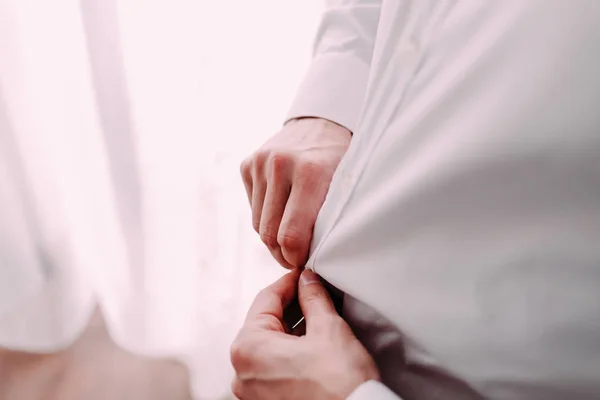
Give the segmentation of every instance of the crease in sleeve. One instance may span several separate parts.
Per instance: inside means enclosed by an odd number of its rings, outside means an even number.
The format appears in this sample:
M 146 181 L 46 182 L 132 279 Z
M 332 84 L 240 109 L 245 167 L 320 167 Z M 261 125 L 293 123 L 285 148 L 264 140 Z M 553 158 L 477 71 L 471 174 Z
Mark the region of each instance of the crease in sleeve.
M 373 380 L 366 382 L 362 384 L 352 393 L 345 400 L 403 400 L 399 397 L 387 387 L 381 383 Z
M 338 53 L 330 53 L 317 56 L 313 61 L 302 83 L 299 88 L 286 120 L 302 117 L 318 117 L 332 121 L 354 132 L 363 105 L 369 74 L 369 65 L 354 55 Z

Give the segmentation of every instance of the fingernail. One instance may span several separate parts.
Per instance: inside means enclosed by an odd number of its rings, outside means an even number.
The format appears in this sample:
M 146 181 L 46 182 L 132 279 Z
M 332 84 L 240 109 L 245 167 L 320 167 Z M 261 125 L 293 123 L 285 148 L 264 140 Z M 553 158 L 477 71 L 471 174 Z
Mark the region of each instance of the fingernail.
M 316 283 L 321 283 L 320 277 L 316 274 L 313 272 L 309 270 L 304 270 L 300 277 L 300 282 L 302 286 L 305 286 Z

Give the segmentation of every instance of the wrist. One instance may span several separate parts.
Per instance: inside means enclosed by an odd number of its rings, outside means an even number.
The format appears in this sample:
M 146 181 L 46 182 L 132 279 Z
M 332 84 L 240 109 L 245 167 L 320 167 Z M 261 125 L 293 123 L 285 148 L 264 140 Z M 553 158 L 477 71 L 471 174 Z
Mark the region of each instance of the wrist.
M 339 385 L 340 390 L 338 392 L 339 398 L 344 400 L 348 398 L 355 392 L 364 384 L 371 381 L 381 383 L 381 379 L 379 373 L 377 369 L 373 367 L 360 371 L 354 371 L 350 372 L 343 377 L 342 380 L 343 383 Z
M 368 399 L 387 400 L 401 400 L 398 396 L 380 381 L 371 380 L 366 382 L 365 382 L 359 386 L 347 397 L 343 400 L 364 400 Z
M 292 125 L 300 123 L 308 123 L 323 127 L 324 128 L 330 128 L 341 129 L 346 130 L 348 134 L 352 135 L 352 133 L 349 129 L 342 125 L 334 121 L 327 119 L 319 117 L 305 116 L 301 116 L 303 117 L 298 117 L 290 119 L 284 123 L 284 126 Z

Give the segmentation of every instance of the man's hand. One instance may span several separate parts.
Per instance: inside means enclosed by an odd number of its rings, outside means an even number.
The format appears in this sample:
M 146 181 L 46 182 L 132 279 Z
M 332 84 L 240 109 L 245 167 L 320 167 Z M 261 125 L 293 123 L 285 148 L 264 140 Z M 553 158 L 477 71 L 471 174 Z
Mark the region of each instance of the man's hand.
M 298 286 L 298 270 L 294 270 L 260 292 L 249 311 L 245 323 L 231 349 L 231 360 L 237 375 L 232 384 L 233 394 L 241 400 L 344 400 L 363 382 L 379 379 L 378 371 L 371 357 L 353 334 L 350 328 L 336 312 L 333 303 L 318 276 L 308 270 L 303 272 Z M 306 321 L 306 336 L 299 337 L 287 334 L 282 320 L 284 307 L 295 297 L 297 285 L 299 301 Z
M 280 132 L 270 139 L 256 152 L 241 164 L 241 172 L 252 209 L 253 226 L 278 262 L 286 268 L 303 267 L 307 259 L 314 225 L 318 213 L 325 199 L 333 175 L 351 140 L 351 132 L 345 128 L 327 120 L 316 118 L 303 118 L 289 121 Z

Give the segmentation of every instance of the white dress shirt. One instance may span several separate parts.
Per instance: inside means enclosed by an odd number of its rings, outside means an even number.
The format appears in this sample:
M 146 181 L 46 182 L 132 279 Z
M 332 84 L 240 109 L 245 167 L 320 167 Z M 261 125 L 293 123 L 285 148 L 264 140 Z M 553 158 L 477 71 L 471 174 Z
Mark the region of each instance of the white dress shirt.
M 401 370 L 409 366 L 442 371 L 484 398 L 517 400 L 600 399 L 600 2 L 593 0 L 469 0 L 458 1 L 394 0 L 329 0 L 316 40 L 314 60 L 287 117 L 316 116 L 336 121 L 354 131 L 352 142 L 336 173 L 316 224 L 309 267 L 356 300 L 370 307 L 393 324 L 402 338 L 405 355 L 395 363 L 379 366 L 384 376 L 386 367 Z M 431 391 L 407 390 L 410 396 L 371 381 L 361 386 L 349 397 L 353 400 L 409 398 L 465 399 L 462 392 L 449 390 L 432 374 L 426 385 L 439 388 L 437 396 L 425 395 Z

